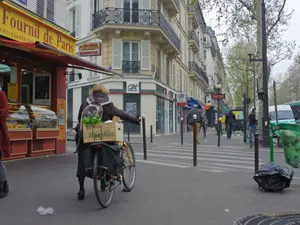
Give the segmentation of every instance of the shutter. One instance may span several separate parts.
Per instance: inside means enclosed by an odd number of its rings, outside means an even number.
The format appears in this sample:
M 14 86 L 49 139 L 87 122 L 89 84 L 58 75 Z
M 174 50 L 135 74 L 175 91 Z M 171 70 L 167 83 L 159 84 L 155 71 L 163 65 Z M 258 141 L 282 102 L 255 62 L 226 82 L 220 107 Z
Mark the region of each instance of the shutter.
M 150 0 L 140 0 L 140 9 L 143 9 L 147 10 L 151 9 L 150 4 Z
M 122 44 L 122 40 L 120 39 L 113 39 L 112 42 L 113 42 L 112 49 L 112 68 L 115 69 L 122 69 L 122 57 L 123 53 Z
M 94 7 L 94 0 L 90 0 L 90 29 L 94 28 L 93 27 L 93 21 Z
M 75 19 L 76 17 L 75 26 L 76 26 L 75 31 L 76 38 L 80 38 L 81 34 L 81 5 L 77 5 L 75 9 Z
M 54 22 L 55 6 L 55 1 L 53 0 L 47 0 L 46 16 L 47 18 L 48 19 L 53 22 Z
M 141 70 L 150 70 L 150 40 L 142 40 L 141 43 Z
M 45 5 L 45 0 L 37 0 L 36 11 L 37 14 L 43 17 L 44 17 Z
M 99 3 L 98 8 L 100 10 L 102 10 L 104 7 L 104 0 L 98 0 L 98 5 Z
M 115 0 L 115 8 L 123 8 L 123 0 Z
M 176 88 L 176 70 L 175 63 L 173 63 L 172 66 L 172 70 L 173 78 L 172 76 L 173 80 L 172 78 L 172 84 L 173 88 Z
M 68 10 L 67 21 L 67 28 L 70 32 L 74 32 L 72 30 L 72 9 L 70 9 Z

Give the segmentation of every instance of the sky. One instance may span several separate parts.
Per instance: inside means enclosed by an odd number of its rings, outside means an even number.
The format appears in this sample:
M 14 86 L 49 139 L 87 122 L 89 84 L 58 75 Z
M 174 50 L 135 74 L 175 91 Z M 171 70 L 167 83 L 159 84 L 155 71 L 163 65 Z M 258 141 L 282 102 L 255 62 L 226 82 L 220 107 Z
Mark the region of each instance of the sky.
M 299 28 L 300 14 L 300 0 L 287 0 L 286 7 L 288 11 L 294 10 L 294 11 L 290 26 L 289 28 L 283 36 L 285 40 L 292 40 L 296 41 L 296 45 L 297 45 L 295 50 L 294 55 L 299 51 L 300 51 L 300 32 Z M 281 74 L 284 74 L 293 61 L 293 59 L 289 60 L 285 60 L 275 65 L 272 71 L 272 75 L 276 77 L 277 76 Z M 206 17 L 206 23 L 211 26 L 215 29 L 216 33 L 222 31 L 222 28 L 216 28 L 217 20 L 216 22 L 216 17 L 211 12 L 210 15 Z

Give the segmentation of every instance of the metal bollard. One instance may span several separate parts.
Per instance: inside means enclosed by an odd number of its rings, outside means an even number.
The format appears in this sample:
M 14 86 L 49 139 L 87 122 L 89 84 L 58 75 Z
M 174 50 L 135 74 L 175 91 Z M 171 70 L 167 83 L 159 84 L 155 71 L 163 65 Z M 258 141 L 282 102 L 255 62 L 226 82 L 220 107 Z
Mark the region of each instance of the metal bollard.
M 146 125 L 145 120 L 145 116 L 143 113 L 142 118 L 142 127 L 143 143 L 144 159 L 145 160 L 147 160 L 147 150 L 146 135 Z
M 197 126 L 196 122 L 197 116 L 195 113 L 193 116 L 193 166 L 197 166 L 197 131 L 196 133 L 197 129 Z
M 150 129 L 150 140 L 152 144 L 153 142 L 153 126 L 151 124 Z
M 128 139 L 127 137 L 129 143 L 130 141 L 130 124 L 128 124 L 127 127 L 127 131 Z
M 255 143 L 254 141 L 255 149 L 254 159 L 255 163 L 255 172 L 254 170 L 255 174 L 258 170 L 259 164 L 259 134 L 257 133 L 255 133 Z
M 222 132 L 221 122 L 218 118 L 218 125 L 217 123 L 218 129 L 218 147 L 220 147 L 221 131 Z
M 181 145 L 183 145 L 183 117 L 181 117 L 180 127 L 181 139 Z

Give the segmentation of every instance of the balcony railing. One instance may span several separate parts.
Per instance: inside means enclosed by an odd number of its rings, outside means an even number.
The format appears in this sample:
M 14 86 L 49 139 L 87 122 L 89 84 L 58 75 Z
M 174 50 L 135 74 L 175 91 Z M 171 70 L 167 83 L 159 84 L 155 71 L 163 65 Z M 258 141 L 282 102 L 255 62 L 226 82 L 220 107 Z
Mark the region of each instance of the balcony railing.
M 140 61 L 122 61 L 122 72 L 125 73 L 130 73 L 135 74 L 140 72 Z
M 196 34 L 194 30 L 190 31 L 189 30 L 188 37 L 188 38 L 195 41 L 199 49 L 200 44 L 199 39 Z
M 200 78 L 201 76 L 203 80 L 208 84 L 209 82 L 208 77 L 206 75 L 205 71 L 200 68 L 194 61 L 189 61 L 188 65 L 190 73 L 191 72 L 195 72 Z
M 195 3 L 193 4 L 194 3 L 188 5 L 188 11 L 192 13 L 194 13 L 194 14 L 196 18 L 197 23 L 200 25 L 202 23 L 201 20 L 202 22 L 201 16 L 202 14 L 201 9 L 199 3 Z
M 179 38 L 169 23 L 163 15 L 157 10 L 132 9 L 118 8 L 106 8 L 99 11 L 93 15 L 93 29 L 100 27 L 107 24 L 121 24 L 125 25 L 146 26 L 160 26 L 175 47 L 180 51 L 180 40 Z

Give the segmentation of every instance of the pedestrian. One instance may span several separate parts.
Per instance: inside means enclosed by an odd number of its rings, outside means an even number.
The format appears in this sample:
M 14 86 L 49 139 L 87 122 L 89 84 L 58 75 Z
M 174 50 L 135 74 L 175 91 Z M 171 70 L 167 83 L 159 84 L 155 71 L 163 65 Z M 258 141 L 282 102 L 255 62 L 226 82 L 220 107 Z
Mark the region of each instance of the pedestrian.
M 191 131 L 193 136 L 193 132 L 196 132 L 197 141 L 196 139 L 197 144 L 200 144 L 200 131 L 203 120 L 202 112 L 201 109 L 199 109 L 197 104 L 194 104 L 192 109 L 189 112 L 187 117 L 187 121 L 189 125 Z M 194 114 L 197 115 L 196 124 L 196 131 L 194 131 L 194 127 L 193 125 L 194 121 L 193 116 Z
M 250 146 L 251 148 L 253 143 L 252 139 L 253 141 L 253 136 L 257 131 L 257 123 L 255 111 L 255 108 L 252 108 L 251 112 L 248 117 L 249 125 L 249 140 Z
M 6 122 L 9 112 L 8 104 L 7 99 L 5 92 L 0 89 L 0 198 L 2 198 L 8 195 L 9 191 L 7 179 L 7 173 L 6 168 L 2 162 L 2 158 L 9 156 L 10 150 L 10 145 L 6 123 Z
M 233 110 L 229 110 L 228 114 L 225 117 L 225 123 L 227 134 L 227 139 L 231 139 L 232 133 L 232 125 L 235 121 L 236 119 L 235 114 L 231 111 Z

